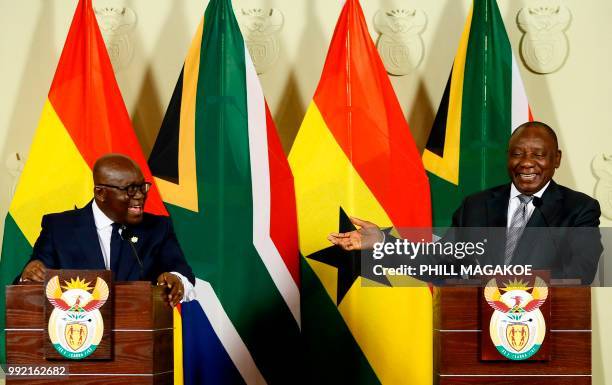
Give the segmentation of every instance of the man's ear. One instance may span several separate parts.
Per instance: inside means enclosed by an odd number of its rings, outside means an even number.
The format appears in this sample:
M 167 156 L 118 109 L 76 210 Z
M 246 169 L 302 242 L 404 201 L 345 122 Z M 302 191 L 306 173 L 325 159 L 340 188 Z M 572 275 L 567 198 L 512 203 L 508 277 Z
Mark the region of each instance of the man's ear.
M 94 187 L 94 198 L 99 201 L 104 202 L 106 197 L 106 189 L 105 189 L 101 187 Z
M 559 168 L 562 156 L 562 152 L 561 150 L 557 150 L 557 155 L 555 161 L 555 168 Z

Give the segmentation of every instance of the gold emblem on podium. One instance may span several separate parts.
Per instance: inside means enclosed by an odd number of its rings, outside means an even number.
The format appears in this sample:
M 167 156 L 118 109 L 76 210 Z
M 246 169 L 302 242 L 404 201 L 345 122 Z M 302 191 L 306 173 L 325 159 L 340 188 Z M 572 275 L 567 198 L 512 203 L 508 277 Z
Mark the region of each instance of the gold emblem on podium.
M 102 279 L 98 277 L 93 288 L 89 286 L 92 282 L 86 282 L 78 277 L 65 281 L 62 287 L 58 276 L 53 276 L 46 285 L 46 296 L 54 308 L 49 318 L 48 329 L 49 337 L 55 349 L 64 357 L 71 359 L 81 359 L 90 355 L 95 351 L 101 340 L 104 328 L 102 316 L 98 309 L 103 306 L 109 296 L 109 289 L 107 283 Z
M 64 336 L 68 345 L 73 351 L 77 351 L 85 342 L 87 338 L 88 330 L 86 325 L 81 323 L 71 323 L 65 325 Z
M 527 344 L 529 340 L 529 328 L 527 324 L 521 323 L 511 323 L 506 326 L 506 338 L 509 344 L 516 352 L 520 352 L 524 349 Z
M 527 283 L 520 280 L 512 280 L 506 283 L 502 289 L 506 293 L 502 295 L 498 289 L 496 279 L 491 279 L 484 289 L 484 296 L 489 305 L 495 310 L 491 318 L 489 330 L 491 340 L 501 355 L 512 360 L 525 360 L 536 354 L 543 342 L 546 332 L 546 327 L 543 315 L 539 308 L 545 301 L 548 295 L 548 289 L 544 281 L 537 276 L 533 287 L 528 287 Z

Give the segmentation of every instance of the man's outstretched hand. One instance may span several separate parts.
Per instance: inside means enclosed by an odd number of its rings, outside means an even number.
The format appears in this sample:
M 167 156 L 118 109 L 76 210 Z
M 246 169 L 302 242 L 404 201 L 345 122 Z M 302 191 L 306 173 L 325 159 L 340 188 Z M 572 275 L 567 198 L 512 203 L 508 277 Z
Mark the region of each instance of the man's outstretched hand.
M 20 282 L 43 282 L 45 278 L 46 268 L 42 261 L 38 260 L 33 260 L 27 264 L 22 273 L 20 280 Z
M 345 250 L 349 251 L 356 250 L 365 250 L 372 249 L 375 243 L 384 241 L 384 235 L 376 224 L 353 217 L 349 218 L 354 225 L 359 227 L 358 229 L 350 232 L 340 233 L 332 233 L 328 236 L 328 240 L 332 243 L 339 246 Z
M 157 285 L 164 285 L 169 289 L 168 298 L 168 303 L 173 307 L 177 305 L 182 299 L 184 294 L 184 288 L 181 279 L 174 274 L 166 272 L 161 274 L 157 279 Z

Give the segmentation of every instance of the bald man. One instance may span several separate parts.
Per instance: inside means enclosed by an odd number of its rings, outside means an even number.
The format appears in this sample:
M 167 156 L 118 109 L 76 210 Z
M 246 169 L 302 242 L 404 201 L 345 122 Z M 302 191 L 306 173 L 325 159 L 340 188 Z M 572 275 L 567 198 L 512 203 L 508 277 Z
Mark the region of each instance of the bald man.
M 555 183 L 553 177 L 556 169 L 560 166 L 562 153 L 558 146 L 557 136 L 552 128 L 541 122 L 528 122 L 521 125 L 513 132 L 508 143 L 507 170 L 511 183 L 491 188 L 466 197 L 452 217 L 452 228 L 507 228 L 507 233 L 517 226 L 519 215 L 527 222 L 523 226 L 530 229 L 513 240 L 512 246 L 508 247 L 510 236 L 503 235 L 507 238 L 497 249 L 489 243 L 488 247 L 492 252 L 480 259 L 479 263 L 496 265 L 521 264 L 531 264 L 535 270 L 550 270 L 553 278 L 579 278 L 584 285 L 593 282 L 603 249 L 599 229 L 600 206 L 596 200 L 586 195 Z M 352 232 L 330 234 L 328 240 L 346 250 L 370 250 L 376 242 L 385 242 L 385 236 L 376 224 L 352 217 L 352 222 L 360 228 Z M 448 263 L 464 263 L 465 261 L 449 259 Z
M 120 154 L 108 154 L 97 160 L 93 168 L 94 190 L 94 199 L 83 208 L 43 216 L 41 233 L 34 246 L 32 256 L 21 274 L 20 282 L 43 282 L 46 269 L 108 269 L 113 271 L 115 281 L 147 280 L 169 287 L 168 300 L 173 306 L 192 293 L 195 277 L 182 252 L 176 238 L 170 218 L 145 213 L 143 209 L 151 183 L 146 181 L 139 167 L 132 159 Z

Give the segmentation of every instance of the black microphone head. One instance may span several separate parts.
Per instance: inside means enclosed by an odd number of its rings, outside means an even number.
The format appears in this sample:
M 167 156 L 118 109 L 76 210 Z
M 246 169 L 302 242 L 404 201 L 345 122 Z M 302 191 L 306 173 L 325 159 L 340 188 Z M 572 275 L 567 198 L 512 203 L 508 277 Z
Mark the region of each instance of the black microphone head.
M 128 229 L 127 231 L 127 226 L 123 224 L 121 224 L 120 229 L 120 236 L 122 240 L 126 240 L 128 233 L 127 235 Z
M 534 207 L 538 207 L 538 208 L 542 206 L 543 202 L 542 198 L 535 196 L 534 196 L 532 201 L 534 206 Z

